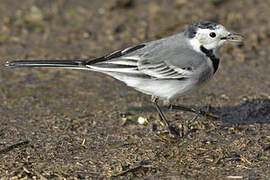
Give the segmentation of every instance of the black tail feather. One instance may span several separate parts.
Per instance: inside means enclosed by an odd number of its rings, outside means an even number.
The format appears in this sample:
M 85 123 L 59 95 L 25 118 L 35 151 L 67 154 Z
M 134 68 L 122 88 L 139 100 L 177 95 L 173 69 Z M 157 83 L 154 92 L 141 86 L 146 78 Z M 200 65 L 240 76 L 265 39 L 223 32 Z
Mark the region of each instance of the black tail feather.
M 17 61 L 6 62 L 5 66 L 8 67 L 63 67 L 70 68 L 74 67 L 75 68 L 82 67 L 84 66 L 86 61 L 84 60 L 15 60 Z
M 97 58 L 86 60 L 15 60 L 17 61 L 6 62 L 5 66 L 8 67 L 55 67 L 74 68 L 87 68 L 86 65 L 91 65 L 109 60 L 123 56 L 139 49 L 143 48 L 145 45 L 146 44 L 141 44 L 139 45 L 127 48 L 122 50 L 116 51 L 107 55 Z

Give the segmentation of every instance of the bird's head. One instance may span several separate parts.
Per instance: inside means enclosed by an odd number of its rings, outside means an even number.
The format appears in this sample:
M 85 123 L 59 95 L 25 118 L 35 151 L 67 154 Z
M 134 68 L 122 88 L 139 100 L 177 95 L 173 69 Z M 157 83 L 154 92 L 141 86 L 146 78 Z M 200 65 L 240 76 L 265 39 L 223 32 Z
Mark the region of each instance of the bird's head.
M 192 47 L 196 50 L 199 51 L 201 46 L 209 50 L 213 50 L 215 51 L 228 42 L 242 42 L 243 38 L 244 37 L 238 34 L 231 33 L 223 26 L 214 22 L 208 21 L 204 21 L 202 22 L 196 23 L 190 26 L 186 29 L 184 33 L 190 42 Z

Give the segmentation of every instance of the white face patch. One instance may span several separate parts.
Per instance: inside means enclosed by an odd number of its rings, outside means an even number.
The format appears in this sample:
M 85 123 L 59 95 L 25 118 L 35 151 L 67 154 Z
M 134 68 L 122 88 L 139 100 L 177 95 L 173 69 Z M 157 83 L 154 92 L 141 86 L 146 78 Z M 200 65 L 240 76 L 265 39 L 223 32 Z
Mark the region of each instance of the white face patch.
M 200 46 L 202 45 L 207 49 L 217 49 L 221 47 L 221 46 L 225 44 L 226 40 L 223 40 L 220 38 L 228 36 L 229 33 L 224 26 L 220 25 L 218 25 L 215 30 L 209 29 L 204 29 L 198 28 L 197 31 L 196 36 L 189 40 L 192 46 L 196 51 L 200 52 Z M 212 37 L 211 35 L 212 32 Z

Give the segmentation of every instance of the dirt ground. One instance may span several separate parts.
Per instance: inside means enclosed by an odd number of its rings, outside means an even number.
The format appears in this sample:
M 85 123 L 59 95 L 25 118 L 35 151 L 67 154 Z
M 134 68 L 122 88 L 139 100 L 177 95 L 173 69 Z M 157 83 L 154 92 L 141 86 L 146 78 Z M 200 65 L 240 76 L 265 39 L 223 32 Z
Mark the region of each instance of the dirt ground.
M 184 0 L 93 0 L 89 1 L 63 0 L 23 0 L 0 0 L 0 145 L 0 179 L 18 179 L 22 178 L 51 179 L 63 178 L 72 179 L 102 179 L 107 178 L 134 179 L 270 179 L 270 6 L 270 1 L 248 0 L 196 0 L 192 1 Z M 168 36 L 182 31 L 190 24 L 203 20 L 212 20 L 222 24 L 230 30 L 245 35 L 244 45 L 229 45 L 223 48 L 220 68 L 206 88 L 200 90 L 193 94 L 179 98 L 173 104 L 193 105 L 199 108 L 208 109 L 209 113 L 219 116 L 217 120 L 201 117 L 192 126 L 193 132 L 182 138 L 174 141 L 166 137 L 158 137 L 151 131 L 152 123 L 158 124 L 159 119 L 150 101 L 150 97 L 138 92 L 111 78 L 101 74 L 85 71 L 50 69 L 10 69 L 3 67 L 6 60 L 23 59 L 85 59 L 95 57 L 132 45 Z M 174 127 L 183 127 L 186 133 L 186 121 L 191 119 L 194 114 L 180 111 L 165 111 Z M 148 118 L 149 123 L 144 126 L 137 123 L 138 117 Z

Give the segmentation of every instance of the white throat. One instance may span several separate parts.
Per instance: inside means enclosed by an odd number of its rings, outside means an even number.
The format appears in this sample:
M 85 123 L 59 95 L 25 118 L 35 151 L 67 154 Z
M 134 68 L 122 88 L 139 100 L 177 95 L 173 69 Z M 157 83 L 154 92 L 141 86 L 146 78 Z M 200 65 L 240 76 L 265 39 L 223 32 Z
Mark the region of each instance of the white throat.
M 190 45 L 195 51 L 200 53 L 203 54 L 204 54 L 201 50 L 201 48 L 202 44 L 196 39 L 193 38 L 189 40 Z M 204 46 L 204 48 L 208 49 L 206 50 L 213 50 L 213 53 L 218 59 L 219 55 L 219 51 L 220 47 L 219 47 L 212 49 L 213 48 L 209 49 L 206 47 L 208 46 Z
M 201 44 L 200 43 L 197 39 L 193 38 L 188 40 L 190 41 L 189 42 L 192 48 L 196 51 L 200 53 L 202 53 L 200 49 Z

